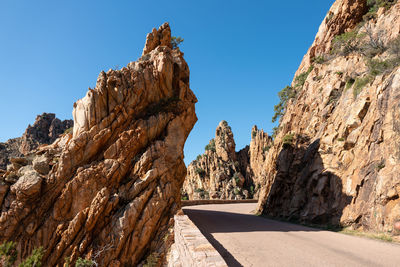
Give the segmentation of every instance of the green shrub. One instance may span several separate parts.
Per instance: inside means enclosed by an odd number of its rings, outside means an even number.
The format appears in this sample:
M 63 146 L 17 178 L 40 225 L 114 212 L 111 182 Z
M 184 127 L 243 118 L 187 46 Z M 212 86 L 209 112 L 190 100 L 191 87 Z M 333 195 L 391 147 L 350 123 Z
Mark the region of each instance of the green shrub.
M 205 191 L 204 188 L 196 188 L 194 191 L 198 193 L 204 192 Z
M 63 267 L 70 267 L 71 261 L 69 257 L 64 257 L 64 263 Z
M 292 145 L 293 143 L 294 137 L 294 133 L 288 133 L 290 134 L 286 134 L 283 139 L 283 144 L 286 145 Z
M 145 267 L 152 267 L 157 266 L 159 259 L 159 254 L 157 252 L 153 252 L 153 253 L 149 255 L 146 259 L 146 263 L 142 266 Z
M 42 265 L 41 261 L 44 253 L 43 247 L 39 247 L 39 248 L 33 250 L 32 255 L 30 256 L 21 263 L 20 262 L 19 267 L 41 267 Z
M 364 20 L 368 20 L 376 17 L 376 14 L 378 10 L 380 7 L 385 7 L 383 8 L 388 9 L 397 2 L 395 1 L 397 0 L 367 0 L 367 4 L 368 12 L 363 16 Z
M 334 103 L 335 103 L 340 99 L 341 95 L 342 92 L 336 89 L 335 89 L 333 90 L 332 90 L 329 96 L 328 101 L 328 105 Z
M 304 85 L 307 78 L 309 74 L 313 69 L 314 67 L 311 65 L 308 69 L 308 70 L 302 73 L 295 77 L 294 81 L 295 83 L 295 87 L 296 91 L 297 91 L 301 90 Z
M 376 169 L 379 170 L 383 169 L 385 166 L 385 165 L 384 161 L 381 161 L 381 162 L 377 164 Z
M 94 261 L 86 259 L 84 259 L 80 257 L 76 260 L 75 267 L 91 267 L 96 266 L 96 263 Z
M 290 99 L 295 98 L 297 94 L 297 92 L 301 90 L 309 74 L 313 69 L 313 65 L 312 67 L 311 65 L 307 71 L 302 73 L 295 77 L 294 82 L 295 86 L 294 87 L 290 86 L 289 85 L 282 89 L 278 94 L 280 100 L 278 104 L 274 106 L 274 115 L 272 118 L 272 122 L 276 122 L 277 119 L 284 115 L 286 109 L 287 103 Z
M 361 78 L 357 78 L 355 81 L 353 88 L 353 94 L 354 98 L 358 98 L 357 97 L 362 90 L 367 84 L 371 82 L 372 78 L 370 75 L 368 75 L 366 76 Z
M 251 195 L 254 195 L 254 187 L 252 184 L 250 187 L 250 191 Z
M 232 178 L 235 180 L 236 184 L 239 184 L 240 180 L 239 176 L 237 172 L 235 172 Z
M 227 121 L 225 120 L 222 121 L 223 126 L 227 127 L 228 125 Z
M 332 53 L 346 55 L 352 52 L 357 51 L 360 39 L 360 37 L 357 32 L 355 30 L 347 32 L 346 32 L 342 34 L 335 36 L 332 43 Z
M 173 49 L 175 49 L 179 47 L 179 46 L 184 40 L 183 38 L 179 37 L 172 36 L 171 39 L 172 50 Z
M 254 130 L 252 133 L 252 138 L 255 138 L 257 134 L 256 130 L 255 132 Z
M 10 242 L 6 242 L 0 245 L 0 260 L 2 260 L 5 265 L 5 267 L 9 267 L 13 265 L 17 258 L 18 253 L 16 249 L 16 245 L 15 242 L 11 241 Z
M 188 200 L 188 196 L 183 196 L 182 195 L 181 200 Z
M 318 81 L 322 79 L 324 77 L 322 75 L 317 75 L 319 76 L 315 76 L 313 79 L 313 80 Z
M 202 155 L 199 155 L 196 157 L 196 161 L 199 161 L 202 157 Z
M 343 73 L 342 71 L 338 71 L 336 72 L 335 73 L 335 74 L 340 76 L 344 74 Z
M 345 89 L 346 87 L 346 90 L 352 87 L 355 81 L 355 79 L 351 78 L 349 78 L 346 82 Z
M 274 106 L 274 109 L 275 113 L 272 119 L 272 122 L 274 122 L 280 117 L 284 114 L 286 108 L 287 102 L 291 99 L 296 97 L 296 92 L 294 88 L 290 86 L 287 86 L 281 90 L 278 94 L 280 101 L 277 105 Z
M 272 139 L 275 139 L 277 135 L 279 132 L 280 128 L 278 127 L 273 127 L 272 132 L 272 136 L 271 134 Z
M 326 17 L 326 23 L 327 23 L 333 18 L 334 14 L 333 12 L 329 12 Z
M 389 42 L 388 46 L 389 50 L 389 53 L 396 56 L 396 58 L 400 58 L 400 36 L 396 38 Z
M 64 134 L 68 134 L 72 132 L 73 131 L 73 127 L 71 127 L 67 129 L 64 131 Z
M 233 192 L 235 195 L 239 195 L 240 193 L 240 189 L 237 187 L 235 187 Z
M 339 140 L 338 141 L 342 142 L 346 140 L 342 137 L 341 137 L 337 139 Z
M 368 69 L 370 75 L 375 76 L 382 74 L 393 69 L 395 65 L 396 64 L 393 64 L 392 60 L 383 60 L 375 59 L 377 60 L 371 59 L 367 61 L 367 65 Z
M 263 151 L 264 153 L 269 151 L 271 147 L 272 146 L 268 145 L 264 147 L 263 146 Z
M 199 175 L 199 176 L 203 178 L 204 176 L 205 178 L 206 172 L 204 169 L 200 168 L 196 168 L 195 171 L 195 173 Z
M 213 139 L 211 139 L 208 145 L 205 146 L 205 150 L 208 151 L 216 152 L 215 144 L 215 140 Z
M 317 56 L 311 59 L 313 60 L 311 60 L 313 63 L 322 64 L 327 61 L 326 60 L 324 57 L 325 56 Z

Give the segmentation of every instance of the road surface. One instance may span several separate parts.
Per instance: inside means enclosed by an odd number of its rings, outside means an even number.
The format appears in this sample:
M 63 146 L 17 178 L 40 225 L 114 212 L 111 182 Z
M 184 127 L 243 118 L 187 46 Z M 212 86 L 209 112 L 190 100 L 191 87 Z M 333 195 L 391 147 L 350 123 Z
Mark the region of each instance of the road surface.
M 250 212 L 256 208 L 257 203 L 229 204 L 206 205 L 183 207 L 184 211 L 225 259 L 229 266 L 310 266 L 395 266 L 400 267 L 400 245 L 391 243 L 336 233 L 268 219 L 252 215 Z

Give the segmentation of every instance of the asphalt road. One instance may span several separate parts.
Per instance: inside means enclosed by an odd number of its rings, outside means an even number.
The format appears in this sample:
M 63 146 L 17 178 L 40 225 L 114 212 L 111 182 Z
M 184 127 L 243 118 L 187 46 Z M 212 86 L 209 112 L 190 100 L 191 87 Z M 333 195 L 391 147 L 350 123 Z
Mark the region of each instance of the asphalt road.
M 256 203 L 244 204 L 225 204 L 193 206 L 183 208 L 185 213 L 199 228 L 206 237 L 221 254 L 229 266 L 342 266 L 400 266 L 400 245 L 316 229 L 306 227 L 299 225 L 277 221 L 255 216 L 249 213 L 256 208 Z

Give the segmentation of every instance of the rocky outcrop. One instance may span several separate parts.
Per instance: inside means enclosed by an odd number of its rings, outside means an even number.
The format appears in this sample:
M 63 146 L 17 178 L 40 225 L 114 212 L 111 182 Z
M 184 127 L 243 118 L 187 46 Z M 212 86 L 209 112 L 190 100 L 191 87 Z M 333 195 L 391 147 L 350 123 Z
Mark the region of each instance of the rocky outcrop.
M 248 199 L 258 196 L 258 190 L 264 174 L 262 166 L 266 154 L 270 147 L 272 140 L 266 133 L 253 127 L 251 144 L 238 152 L 234 151 L 236 146 L 231 128 L 226 121 L 221 121 L 217 127 L 215 136 L 206 147 L 206 151 L 188 166 L 188 171 L 183 188 L 183 197 L 191 200 L 204 199 Z
M 259 190 L 263 184 L 267 175 L 265 166 L 267 157 L 269 152 L 273 145 L 273 141 L 271 137 L 261 129 L 260 131 L 255 125 L 252 129 L 252 136 L 249 148 L 249 165 L 247 173 L 248 179 L 251 179 L 253 181 L 255 194 L 254 198 L 258 199 L 260 190 Z
M 19 149 L 21 153 L 25 155 L 35 149 L 42 144 L 49 144 L 53 143 L 56 139 L 68 129 L 73 127 L 73 120 L 66 120 L 62 121 L 54 116 L 56 115 L 52 113 L 43 113 L 42 115 L 38 115 L 33 126 L 29 125 L 21 139 L 21 145 Z
M 270 215 L 301 221 L 354 227 L 365 230 L 384 231 L 392 231 L 394 223 L 400 219 L 400 179 L 398 175 L 400 164 L 400 126 L 398 128 L 400 99 L 400 82 L 399 55 L 395 52 L 398 45 L 400 29 L 400 3 L 387 1 L 386 8 L 374 6 L 366 15 L 366 1 L 337 0 L 329 11 L 320 28 L 314 43 L 304 58 L 291 87 L 295 92 L 296 96 L 287 102 L 285 114 L 280 121 L 279 131 L 266 160 L 265 170 L 266 175 L 259 203 L 259 212 Z M 346 46 L 346 53 L 338 53 L 330 49 L 332 44 Z M 348 34 L 333 41 L 334 37 L 344 32 Z M 299 86 L 300 77 L 304 80 Z
M 68 129 L 73 127 L 73 120 L 66 120 L 62 121 L 55 117 L 55 114 L 51 113 L 45 113 L 37 116 L 33 126 L 29 125 L 22 137 L 11 139 L 4 143 L 0 143 L 0 170 L 6 170 L 8 164 L 10 164 L 10 159 L 12 158 L 26 156 L 35 150 L 40 145 L 53 143 L 56 139 Z
M 202 199 L 241 199 L 251 197 L 249 191 L 250 181 L 246 181 L 239 164 L 235 150 L 235 142 L 233 138 L 233 134 L 230 127 L 226 121 L 221 121 L 216 129 L 215 139 L 214 137 L 205 148 L 205 153 L 198 156 L 196 160 L 189 164 L 186 178 L 183 187 L 183 196 L 191 200 Z
M 2 143 L 0 143 L 0 172 L 4 172 L 7 168 L 8 167 L 6 166 L 10 164 L 10 158 L 13 158 L 22 156 L 22 154 L 19 150 L 21 143 L 21 138 L 14 138 Z
M 183 148 L 186 138 L 197 120 L 194 106 L 197 100 L 189 87 L 189 69 L 179 49 L 173 49 L 163 41 L 154 45 L 154 35 L 163 40 L 170 40 L 169 24 L 165 24 L 157 30 L 153 30 L 153 40 L 148 39 L 144 55 L 138 61 L 129 63 L 127 67 L 100 73 L 95 88 L 89 89 L 85 97 L 75 103 L 73 112 L 74 122 L 73 133 L 67 133 L 50 145 L 40 147 L 31 161 L 18 169 L 15 182 L 1 182 L 0 193 L 4 191 L 0 219 L 0 243 L 9 240 L 16 241 L 20 259 L 25 258 L 35 248 L 42 246 L 45 250 L 43 261 L 45 266 L 61 266 L 67 256 L 73 264 L 79 257 L 95 260 L 99 266 L 133 266 L 150 261 L 160 262 L 166 250 L 168 228 L 173 226 L 172 218 L 180 204 L 180 191 L 186 172 L 183 156 Z

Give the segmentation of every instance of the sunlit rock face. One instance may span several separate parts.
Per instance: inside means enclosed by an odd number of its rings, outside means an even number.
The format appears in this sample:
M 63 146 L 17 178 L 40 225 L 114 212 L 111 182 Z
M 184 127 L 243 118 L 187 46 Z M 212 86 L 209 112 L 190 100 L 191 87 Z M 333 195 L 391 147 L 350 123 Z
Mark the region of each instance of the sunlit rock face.
M 371 19 L 367 17 L 366 1 L 336 0 L 320 27 L 315 40 L 296 73 L 296 77 L 308 71 L 309 73 L 301 87 L 297 86 L 296 97 L 288 101 L 285 113 L 280 122 L 280 130 L 268 155 L 265 167 L 266 175 L 259 203 L 259 212 L 270 215 L 301 221 L 348 226 L 365 230 L 391 231 L 395 222 L 400 219 L 400 175 L 400 128 L 399 124 L 400 108 L 400 70 L 396 55 L 393 49 L 393 41 L 400 36 L 400 2 L 386 9 L 380 7 Z M 334 37 L 353 30 L 357 36 L 350 41 L 359 42 L 357 49 L 345 54 L 336 54 L 331 52 Z M 386 61 L 394 65 L 375 71 L 371 63 Z M 377 39 L 384 48 L 374 55 L 370 55 L 373 44 Z M 298 80 L 294 80 L 291 87 L 295 87 Z
M 73 112 L 74 122 L 73 133 L 65 133 L 51 145 L 39 148 L 32 162 L 22 168 L 21 174 L 14 183 L 0 182 L 0 243 L 9 240 L 16 241 L 20 259 L 29 255 L 33 249 L 41 246 L 46 250 L 43 259 L 44 266 L 61 266 L 67 256 L 73 263 L 80 257 L 94 260 L 101 266 L 135 266 L 150 256 L 161 261 L 166 250 L 168 228 L 172 226 L 172 217 L 180 205 L 180 191 L 186 172 L 183 156 L 184 143 L 196 121 L 195 106 L 197 100 L 189 86 L 189 69 L 179 49 L 171 49 L 171 33 L 168 23 L 148 35 L 143 55 L 138 61 L 129 63 L 125 68 L 100 73 L 95 89 L 89 89 L 85 97 L 75 103 Z

